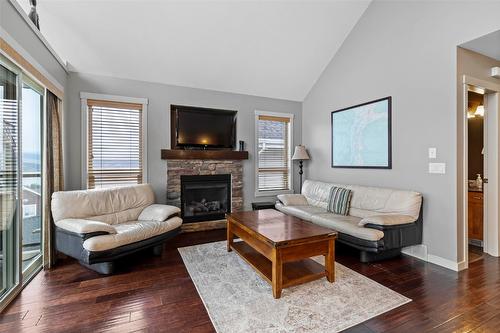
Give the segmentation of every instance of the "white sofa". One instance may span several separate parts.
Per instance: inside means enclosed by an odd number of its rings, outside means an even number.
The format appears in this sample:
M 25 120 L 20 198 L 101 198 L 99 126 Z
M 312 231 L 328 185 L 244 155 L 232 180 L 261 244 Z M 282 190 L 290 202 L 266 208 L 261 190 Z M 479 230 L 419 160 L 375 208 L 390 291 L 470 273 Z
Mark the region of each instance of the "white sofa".
M 174 236 L 180 231 L 182 220 L 179 216 L 180 209 L 173 206 L 154 204 L 155 200 L 154 194 L 150 185 L 144 184 L 134 186 L 103 189 L 55 192 L 52 196 L 52 214 L 56 228 L 55 242 L 57 250 L 79 260 L 82 265 L 104 274 L 109 274 L 113 272 L 116 259 L 137 251 L 147 248 L 153 248 L 155 254 L 161 254 L 162 245 L 165 240 Z
M 302 194 L 288 195 L 279 195 L 276 207 L 280 211 L 337 231 L 339 235 L 338 241 L 349 245 L 361 250 L 361 261 L 366 262 L 378 260 L 396 256 L 400 254 L 401 248 L 412 245 L 420 244 L 422 240 L 422 194 L 411 191 L 353 185 L 337 184 L 316 181 L 306 180 L 302 188 Z M 327 211 L 330 189 L 334 186 L 346 188 L 352 191 L 349 214 L 346 216 L 334 214 Z

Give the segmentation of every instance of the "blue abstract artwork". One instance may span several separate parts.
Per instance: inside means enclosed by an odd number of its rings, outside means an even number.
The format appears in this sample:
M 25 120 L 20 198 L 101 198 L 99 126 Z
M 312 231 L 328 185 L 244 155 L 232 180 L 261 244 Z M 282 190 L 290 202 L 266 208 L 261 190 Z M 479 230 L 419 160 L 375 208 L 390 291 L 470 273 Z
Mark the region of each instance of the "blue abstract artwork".
M 382 99 L 335 111 L 331 115 L 332 141 L 332 167 L 347 168 L 384 168 L 389 169 L 392 167 L 391 140 L 391 97 L 387 97 Z

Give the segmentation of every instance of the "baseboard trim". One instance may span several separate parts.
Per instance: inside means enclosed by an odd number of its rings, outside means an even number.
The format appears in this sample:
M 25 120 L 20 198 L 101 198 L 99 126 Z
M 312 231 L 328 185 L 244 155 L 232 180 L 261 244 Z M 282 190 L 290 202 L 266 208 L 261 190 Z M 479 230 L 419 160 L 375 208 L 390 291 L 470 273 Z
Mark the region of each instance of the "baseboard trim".
M 468 262 L 464 260 L 464 261 L 458 263 L 458 271 L 462 271 L 463 270 L 468 269 Z
M 416 258 L 425 261 L 427 261 L 427 246 L 422 244 L 418 245 L 403 248 L 402 253 Z
M 438 265 L 442 267 L 447 268 L 454 271 L 459 271 L 459 263 L 441 257 L 436 255 L 428 254 L 427 259 L 428 262 Z
M 461 270 L 467 269 L 467 262 L 463 261 L 458 263 L 451 260 L 447 259 L 431 254 L 429 254 L 427 250 L 427 246 L 423 245 L 417 245 L 402 249 L 402 253 L 411 256 L 420 260 L 434 264 L 457 272 Z

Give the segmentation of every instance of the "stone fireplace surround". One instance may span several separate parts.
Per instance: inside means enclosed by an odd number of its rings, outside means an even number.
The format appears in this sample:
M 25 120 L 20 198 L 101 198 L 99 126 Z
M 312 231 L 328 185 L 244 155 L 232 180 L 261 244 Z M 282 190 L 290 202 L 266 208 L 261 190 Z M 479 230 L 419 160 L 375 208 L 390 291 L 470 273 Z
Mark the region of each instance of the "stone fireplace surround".
M 231 201 L 231 210 L 234 212 L 243 210 L 243 160 L 217 160 L 169 159 L 167 162 L 167 204 L 180 207 L 181 203 L 181 175 L 204 175 L 231 174 L 232 178 L 231 189 L 232 194 Z

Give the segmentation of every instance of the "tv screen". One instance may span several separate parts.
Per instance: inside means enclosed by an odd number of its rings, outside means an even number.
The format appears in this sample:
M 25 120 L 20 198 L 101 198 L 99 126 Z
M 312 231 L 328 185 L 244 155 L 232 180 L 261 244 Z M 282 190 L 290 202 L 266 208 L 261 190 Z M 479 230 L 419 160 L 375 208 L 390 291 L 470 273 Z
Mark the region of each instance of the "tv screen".
M 236 115 L 237 111 L 210 109 L 205 108 L 171 105 L 173 130 L 176 136 L 172 138 L 174 143 L 174 149 L 198 148 L 203 149 L 234 149 L 236 137 Z

